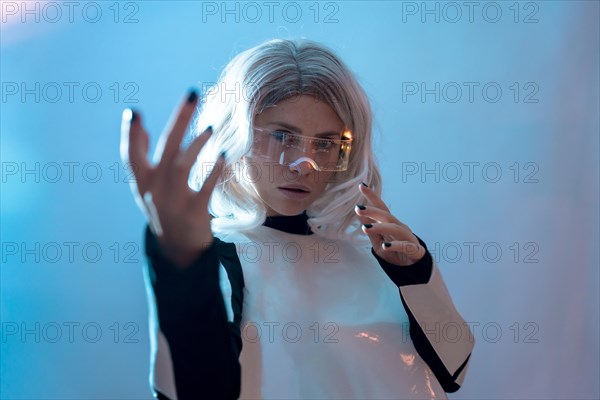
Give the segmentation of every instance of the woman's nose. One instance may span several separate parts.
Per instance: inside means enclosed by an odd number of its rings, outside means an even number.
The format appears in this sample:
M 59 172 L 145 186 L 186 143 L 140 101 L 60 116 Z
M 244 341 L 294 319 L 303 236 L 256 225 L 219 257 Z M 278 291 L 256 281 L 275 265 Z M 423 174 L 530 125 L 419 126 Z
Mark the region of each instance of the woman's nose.
M 314 160 L 307 157 L 302 157 L 293 163 L 291 163 L 289 169 L 297 171 L 301 175 L 305 175 L 311 172 L 311 170 L 317 170 L 317 166 Z

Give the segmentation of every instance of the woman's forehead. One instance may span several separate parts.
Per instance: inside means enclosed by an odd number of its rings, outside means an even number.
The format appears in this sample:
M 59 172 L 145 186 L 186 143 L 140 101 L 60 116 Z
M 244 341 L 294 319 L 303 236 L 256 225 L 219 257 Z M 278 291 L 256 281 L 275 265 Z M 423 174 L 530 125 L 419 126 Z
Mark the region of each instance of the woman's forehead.
M 264 109 L 261 113 L 256 115 L 255 120 L 255 124 L 265 124 L 278 122 L 282 122 L 287 125 L 295 127 L 301 130 L 323 130 L 340 132 L 344 130 L 344 125 L 336 113 L 329 104 L 311 95 L 298 95 L 279 102 L 274 105 Z

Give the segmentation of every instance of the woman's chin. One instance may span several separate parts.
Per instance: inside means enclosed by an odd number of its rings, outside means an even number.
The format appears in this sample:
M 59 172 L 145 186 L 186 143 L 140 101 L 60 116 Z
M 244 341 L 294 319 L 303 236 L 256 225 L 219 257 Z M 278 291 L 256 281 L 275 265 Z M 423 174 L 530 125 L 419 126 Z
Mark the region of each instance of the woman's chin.
M 267 216 L 295 216 L 301 214 L 307 208 L 300 205 L 289 205 L 275 208 L 267 208 Z

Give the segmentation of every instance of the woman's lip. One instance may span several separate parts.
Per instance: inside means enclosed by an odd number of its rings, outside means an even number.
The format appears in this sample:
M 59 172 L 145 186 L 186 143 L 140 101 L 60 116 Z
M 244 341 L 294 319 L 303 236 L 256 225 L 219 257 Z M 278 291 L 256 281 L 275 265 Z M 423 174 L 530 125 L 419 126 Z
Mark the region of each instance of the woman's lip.
M 303 191 L 310 192 L 310 188 L 304 185 L 298 184 L 295 184 L 291 185 L 279 187 L 281 189 L 301 190 Z
M 310 192 L 289 189 L 281 187 L 277 189 L 287 197 L 293 199 L 301 199 L 305 198 L 310 195 Z

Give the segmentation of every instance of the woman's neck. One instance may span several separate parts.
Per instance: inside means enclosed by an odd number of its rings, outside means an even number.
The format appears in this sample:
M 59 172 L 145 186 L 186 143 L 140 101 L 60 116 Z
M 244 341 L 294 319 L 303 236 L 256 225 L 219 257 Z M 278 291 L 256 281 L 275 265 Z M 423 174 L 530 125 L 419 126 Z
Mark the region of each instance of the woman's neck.
M 309 235 L 313 234 L 307 222 L 308 216 L 304 210 L 302 213 L 297 215 L 291 216 L 267 216 L 265 221 L 263 225 L 271 228 L 289 233 L 296 234 L 305 235 Z

